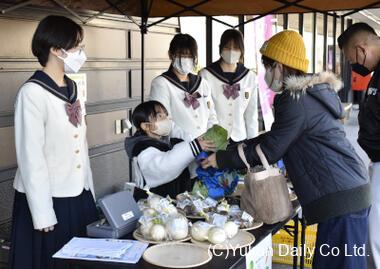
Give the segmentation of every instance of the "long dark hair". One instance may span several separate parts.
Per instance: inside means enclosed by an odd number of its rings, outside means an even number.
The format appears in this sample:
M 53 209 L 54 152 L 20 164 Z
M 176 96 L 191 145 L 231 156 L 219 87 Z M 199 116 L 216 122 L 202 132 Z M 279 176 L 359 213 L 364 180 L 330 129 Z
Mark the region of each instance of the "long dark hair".
M 187 34 L 183 34 L 179 33 L 174 36 L 170 44 L 169 51 L 170 56 L 173 57 L 182 53 L 186 51 L 189 51 L 196 66 L 198 59 L 198 47 L 196 41 L 191 35 Z
M 157 101 L 148 101 L 138 105 L 134 110 L 132 114 L 132 121 L 137 131 L 136 130 L 136 135 L 146 135 L 145 131 L 141 128 L 141 124 L 145 122 L 149 122 L 153 119 L 157 119 L 157 114 L 163 111 L 168 115 L 168 111 L 167 110 L 163 104 Z
M 226 47 L 228 43 L 232 41 L 240 50 L 241 51 L 240 62 L 243 62 L 245 48 L 244 50 L 244 40 L 243 35 L 239 30 L 233 29 L 229 29 L 225 31 L 224 31 L 221 37 L 220 41 L 219 50 L 220 55 L 224 47 Z

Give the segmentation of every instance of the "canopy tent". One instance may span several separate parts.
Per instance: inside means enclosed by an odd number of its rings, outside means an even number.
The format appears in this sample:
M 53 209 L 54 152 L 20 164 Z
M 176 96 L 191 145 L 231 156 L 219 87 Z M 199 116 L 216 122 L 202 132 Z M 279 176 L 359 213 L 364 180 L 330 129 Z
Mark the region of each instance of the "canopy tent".
M 295 13 L 318 12 L 322 13 L 336 11 L 351 10 L 342 16 L 364 9 L 380 7 L 380 1 L 372 0 L 271 0 L 174 0 L 78 0 L 74 1 L 70 0 L 29 0 L 25 1 L 15 0 L 4 0 L 0 2 L 10 4 L 12 9 L 22 6 L 31 5 L 54 7 L 57 5 L 70 10 L 89 10 L 104 13 L 110 13 L 141 17 L 162 17 L 191 16 L 209 16 L 232 15 L 261 15 L 272 14 Z
M 28 5 L 47 7 L 61 7 L 84 24 L 105 13 L 124 15 L 140 27 L 141 33 L 141 101 L 144 101 L 144 35 L 151 26 L 158 24 L 172 17 L 189 16 L 205 16 L 210 19 L 226 25 L 232 28 L 236 28 L 270 14 L 279 14 L 316 12 L 336 18 L 343 18 L 364 9 L 376 8 L 380 8 L 380 1 L 374 0 L 231 0 L 119 0 L 20 0 L 0 0 L 0 3 L 4 3 L 9 6 L 1 11 L 3 14 Z M 239 20 L 239 24 L 235 25 L 231 25 L 212 16 L 221 16 L 222 15 L 255 15 L 251 20 Z M 161 18 L 149 23 L 147 18 Z M 334 11 L 343 11 L 338 14 Z

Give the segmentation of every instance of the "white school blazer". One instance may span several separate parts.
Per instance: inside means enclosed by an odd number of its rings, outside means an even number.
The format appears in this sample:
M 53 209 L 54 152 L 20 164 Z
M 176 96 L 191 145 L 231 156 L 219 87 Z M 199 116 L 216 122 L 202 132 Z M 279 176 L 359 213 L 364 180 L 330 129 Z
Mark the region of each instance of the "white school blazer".
M 175 123 L 177 125 L 187 133 L 194 139 L 205 133 L 209 128 L 218 123 L 212 98 L 210 89 L 206 81 L 202 78 L 197 91 L 201 96 L 198 100 L 200 104 L 200 108 L 194 109 L 191 107 L 186 107 L 184 103 L 185 93 L 182 89 L 175 85 L 165 77 L 160 75 L 153 80 L 151 84 L 151 88 L 150 99 L 158 101 L 162 103 L 168 111 L 169 115 Z
M 52 197 L 76 197 L 85 189 L 90 189 L 94 195 L 93 180 L 90 165 L 86 136 L 85 111 L 84 105 L 82 101 L 82 124 L 77 128 L 69 122 L 65 109 L 65 102 L 52 94 L 34 82 L 27 82 L 20 88 L 15 105 L 15 139 L 18 167 L 14 181 L 14 188 L 18 191 L 26 194 L 27 199 L 33 222 L 34 228 L 39 229 L 57 224 L 57 219 L 53 207 Z
M 258 134 L 258 92 L 255 74 L 251 70 L 241 79 L 236 83 L 240 83 L 240 95 L 235 99 L 227 99 L 223 93 L 223 85 L 226 83 L 219 79 L 207 69 L 202 69 L 200 72 L 200 76 L 206 80 L 211 89 L 213 101 L 215 105 L 215 109 L 217 116 L 220 125 L 227 130 L 230 138 L 236 142 L 256 137 Z
M 195 174 L 195 168 L 191 164 L 195 159 L 195 157 L 199 154 L 201 150 L 195 142 L 191 140 L 190 136 L 180 128 L 173 122 L 171 132 L 169 136 L 171 138 L 178 138 L 184 141 L 175 145 L 171 150 L 164 152 L 154 147 L 150 147 L 142 151 L 138 156 L 134 157 L 132 162 L 134 174 L 134 181 L 139 188 L 154 188 L 170 182 L 177 178 L 182 173 L 184 169 L 188 168 L 191 175 Z

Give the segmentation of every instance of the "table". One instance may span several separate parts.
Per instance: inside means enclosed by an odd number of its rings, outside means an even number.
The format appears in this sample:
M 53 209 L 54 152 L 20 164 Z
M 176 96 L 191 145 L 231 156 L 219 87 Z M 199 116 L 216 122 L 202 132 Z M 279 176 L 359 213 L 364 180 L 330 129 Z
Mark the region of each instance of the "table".
M 299 218 L 299 213 L 301 209 L 299 202 L 295 201 L 293 204 L 293 213 L 287 220 L 273 225 L 265 225 L 255 230 L 249 231 L 256 237 L 255 243 L 251 246 L 253 247 L 264 239 L 267 235 L 276 233 L 281 229 L 285 229 L 294 235 L 294 246 L 297 247 L 298 237 L 298 225 L 301 221 L 302 227 L 306 227 L 303 218 Z M 80 266 L 80 268 L 103 269 L 155 269 L 162 268 L 146 263 L 142 257 L 137 264 L 125 264 L 105 262 L 100 262 L 77 260 L 68 260 L 56 259 L 57 263 L 62 264 L 67 264 Z M 235 269 L 246 268 L 245 257 L 238 254 L 235 256 L 230 256 L 227 260 L 223 255 L 219 257 L 214 256 L 210 262 L 203 266 L 197 267 L 197 269 L 208 269 L 213 268 L 217 269 L 226 268 Z M 296 269 L 298 257 L 296 255 L 293 259 L 293 268 Z M 290 226 L 285 224 L 293 218 L 295 225 Z M 301 234 L 301 242 L 305 243 L 305 234 L 303 230 L 303 237 Z M 301 268 L 303 268 L 303 253 L 300 258 L 301 260 Z M 127 239 L 132 239 L 132 235 L 130 234 L 124 238 Z

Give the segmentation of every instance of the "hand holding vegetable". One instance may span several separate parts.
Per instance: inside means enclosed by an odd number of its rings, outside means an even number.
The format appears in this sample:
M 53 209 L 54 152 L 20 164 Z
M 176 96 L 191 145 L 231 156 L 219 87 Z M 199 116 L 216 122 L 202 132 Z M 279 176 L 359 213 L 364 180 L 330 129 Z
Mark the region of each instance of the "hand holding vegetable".
M 200 145 L 202 149 L 202 151 L 209 152 L 214 152 L 216 151 L 216 147 L 215 143 L 212 140 L 206 139 L 203 137 L 205 136 L 201 136 L 197 138 L 197 140 Z
M 217 150 L 226 150 L 228 143 L 228 131 L 222 127 L 218 125 L 214 125 L 209 129 L 208 129 L 206 133 L 203 136 L 204 139 L 213 141 L 215 143 L 216 149 Z
M 210 167 L 218 168 L 217 162 L 216 159 L 216 155 L 215 153 L 211 155 L 208 158 L 204 159 L 201 163 L 203 169 L 206 169 Z

